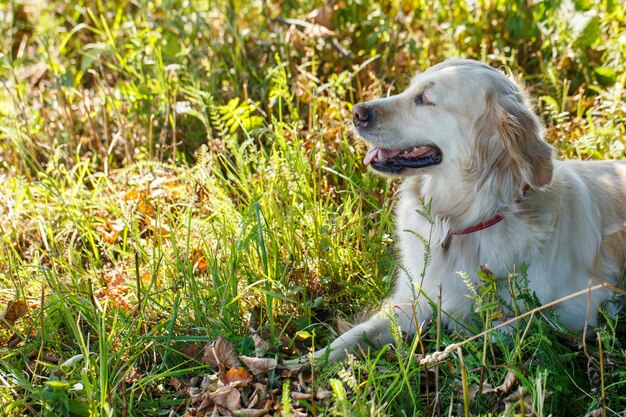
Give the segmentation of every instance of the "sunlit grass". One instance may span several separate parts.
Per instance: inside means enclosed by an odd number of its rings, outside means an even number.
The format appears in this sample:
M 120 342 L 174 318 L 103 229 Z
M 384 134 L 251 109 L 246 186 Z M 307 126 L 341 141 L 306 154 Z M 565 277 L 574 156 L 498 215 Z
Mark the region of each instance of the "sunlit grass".
M 0 61 L 0 302 L 7 307 L 15 300 L 27 306 L 26 315 L 11 321 L 8 308 L 0 334 L 0 412 L 10 416 L 35 415 L 189 415 L 191 380 L 212 373 L 202 359 L 202 348 L 221 335 L 233 343 L 240 354 L 253 355 L 255 347 L 250 325 L 268 342 L 264 355 L 275 357 L 304 353 L 329 341 L 335 334 L 335 319 L 346 319 L 375 307 L 391 286 L 397 265 L 393 244 L 393 197 L 397 184 L 366 173 L 361 162 L 365 147 L 350 134 L 351 105 L 356 102 L 401 91 L 414 73 L 449 56 L 467 56 L 508 68 L 525 79 L 546 126 L 547 138 L 564 158 L 624 158 L 625 139 L 626 30 L 623 4 L 607 1 L 565 3 L 541 2 L 528 9 L 525 2 L 337 2 L 330 8 L 311 2 L 79 2 L 9 2 L 0 12 L 2 31 Z M 302 409 L 316 415 L 372 415 L 505 414 L 531 410 L 537 415 L 563 415 L 564 406 L 575 416 L 591 411 L 624 416 L 624 332 L 622 322 L 609 317 L 594 343 L 560 335 L 542 319 L 526 321 L 514 331 L 467 343 L 437 364 L 421 367 L 418 360 L 466 338 L 427 327 L 420 339 L 314 372 L 310 386 L 333 392 L 327 402 L 282 398 L 283 411 Z M 333 16 L 317 19 L 334 31 L 329 35 L 274 20 L 278 16 L 303 19 L 313 9 Z M 515 374 L 515 389 L 526 392 L 526 401 L 475 392 L 502 384 Z M 489 326 L 495 288 L 486 283 L 476 320 Z M 532 297 L 519 295 L 527 308 L 537 307 Z

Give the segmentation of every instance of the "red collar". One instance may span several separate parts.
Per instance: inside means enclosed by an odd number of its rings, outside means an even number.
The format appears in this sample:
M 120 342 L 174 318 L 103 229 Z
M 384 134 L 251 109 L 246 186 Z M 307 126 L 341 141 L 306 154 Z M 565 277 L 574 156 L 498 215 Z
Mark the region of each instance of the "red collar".
M 499 214 L 483 222 L 476 224 L 465 229 L 459 230 L 449 230 L 445 239 L 442 245 L 443 249 L 446 250 L 448 249 L 452 239 L 453 235 L 464 235 L 469 234 L 483 230 L 488 228 L 498 223 L 505 218 Z M 527 183 L 523 188 L 523 193 L 521 197 L 516 200 L 516 203 L 520 203 L 527 193 L 529 189 L 529 185 Z

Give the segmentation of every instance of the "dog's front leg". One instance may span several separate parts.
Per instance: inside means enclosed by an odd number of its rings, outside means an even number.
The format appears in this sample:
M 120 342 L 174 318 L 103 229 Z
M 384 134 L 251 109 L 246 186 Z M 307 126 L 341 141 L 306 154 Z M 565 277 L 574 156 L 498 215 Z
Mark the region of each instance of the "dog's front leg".
M 388 313 L 384 312 L 380 312 L 366 321 L 361 323 L 339 336 L 326 348 L 319 350 L 314 353 L 314 359 L 324 358 L 328 354 L 328 361 L 333 362 L 340 361 L 346 358 L 348 354 L 358 353 L 364 353 L 370 349 L 377 349 L 393 341 L 391 330 L 391 321 L 388 317 Z
M 337 337 L 328 347 L 315 351 L 312 356 L 306 355 L 295 359 L 284 361 L 284 365 L 289 368 L 297 368 L 308 363 L 312 360 L 315 362 L 327 359 L 328 363 L 340 361 L 346 358 L 348 354 L 367 352 L 370 348 L 376 349 L 393 342 L 393 337 L 391 331 L 391 322 L 387 313 L 380 312 L 366 321 L 358 325 Z
M 370 349 L 378 349 L 387 344 L 395 342 L 392 333 L 392 321 L 389 317 L 393 314 L 396 320 L 400 326 L 400 330 L 406 333 L 413 333 L 414 326 L 409 326 L 405 327 L 401 316 L 395 316 L 399 311 L 392 312 L 387 309 L 384 309 L 364 322 L 359 324 L 336 338 L 328 347 L 315 351 L 312 356 L 314 361 L 327 359 L 329 363 L 340 361 L 346 358 L 348 354 L 359 354 L 367 352 Z M 289 367 L 296 367 L 311 360 L 310 356 L 304 356 L 293 360 L 285 361 L 285 365 Z

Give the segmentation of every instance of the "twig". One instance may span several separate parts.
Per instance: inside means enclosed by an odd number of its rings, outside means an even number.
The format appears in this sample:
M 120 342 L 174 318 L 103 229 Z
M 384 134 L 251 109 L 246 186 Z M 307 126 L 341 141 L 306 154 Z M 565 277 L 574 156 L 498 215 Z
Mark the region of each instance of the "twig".
M 457 354 L 459 358 L 459 362 L 461 370 L 462 386 L 463 395 L 464 411 L 464 417 L 470 417 L 469 408 L 469 397 L 467 381 L 467 370 L 464 364 L 462 353 L 462 351 L 459 344 L 456 350 Z
M 601 397 L 602 417 L 606 417 L 606 407 L 605 390 L 603 358 L 602 339 L 599 333 L 596 332 L 599 351 L 598 350 L 599 356 L 600 377 L 601 387 Z
M 335 32 L 321 25 L 315 23 L 311 23 L 304 20 L 298 19 L 284 18 L 279 16 L 275 18 L 276 22 L 300 28 L 307 34 L 317 38 L 326 39 L 331 45 L 334 48 L 339 52 L 339 54 L 347 58 L 351 58 L 352 56 L 351 52 L 340 44 L 335 37 Z
M 17 393 L 13 387 L 9 385 L 7 380 L 5 378 L 1 372 L 0 375 L 0 382 L 2 382 L 5 387 L 9 390 L 16 400 L 21 399 L 22 399 L 22 396 Z M 23 404 L 25 408 L 26 408 L 31 412 L 33 416 L 40 416 L 41 414 L 31 407 L 28 403 L 24 402 Z
M 444 351 L 436 351 L 420 360 L 419 365 L 425 365 L 444 360 L 451 352 L 470 342 L 485 336 L 496 330 L 506 326 L 522 318 L 533 315 L 537 312 L 550 308 L 556 305 L 589 292 L 604 288 L 607 288 L 620 294 L 626 295 L 626 292 L 608 283 L 602 283 L 577 292 L 553 301 L 522 314 L 504 322 L 492 328 L 488 329 L 461 342 L 449 345 Z

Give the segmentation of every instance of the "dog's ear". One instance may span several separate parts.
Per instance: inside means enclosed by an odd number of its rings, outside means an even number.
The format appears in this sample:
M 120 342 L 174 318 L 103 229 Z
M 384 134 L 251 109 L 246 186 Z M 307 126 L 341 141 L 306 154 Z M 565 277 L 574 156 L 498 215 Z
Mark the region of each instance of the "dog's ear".
M 500 101 L 506 113 L 505 118 L 501 121 L 500 128 L 504 143 L 527 183 L 534 188 L 542 188 L 548 186 L 552 181 L 554 165 L 552 147 L 543 140 L 543 129 L 538 118 L 533 112 L 527 103 L 514 95 L 504 96 Z
M 512 94 L 504 96 L 498 96 L 497 92 L 492 90 L 486 94 L 484 111 L 476 120 L 473 127 L 473 146 L 475 154 L 469 169 L 471 173 L 475 175 L 484 182 L 489 180 L 489 173 L 494 174 L 501 179 L 508 178 L 512 175 L 528 184 L 534 188 L 542 188 L 547 186 L 551 183 L 553 174 L 553 159 L 552 148 L 543 140 L 541 124 L 520 94 Z

